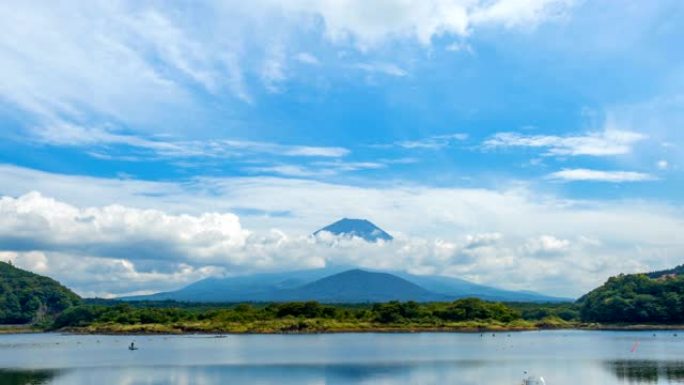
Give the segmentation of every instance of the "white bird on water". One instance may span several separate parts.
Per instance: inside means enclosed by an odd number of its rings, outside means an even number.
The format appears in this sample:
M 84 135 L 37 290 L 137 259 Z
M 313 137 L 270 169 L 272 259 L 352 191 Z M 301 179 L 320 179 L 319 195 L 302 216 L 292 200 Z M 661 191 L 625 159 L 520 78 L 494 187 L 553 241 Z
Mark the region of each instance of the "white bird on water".
M 546 385 L 546 383 L 543 377 L 531 376 L 527 376 L 527 372 L 523 372 L 526 376 L 527 377 L 523 379 L 522 384 L 523 385 Z

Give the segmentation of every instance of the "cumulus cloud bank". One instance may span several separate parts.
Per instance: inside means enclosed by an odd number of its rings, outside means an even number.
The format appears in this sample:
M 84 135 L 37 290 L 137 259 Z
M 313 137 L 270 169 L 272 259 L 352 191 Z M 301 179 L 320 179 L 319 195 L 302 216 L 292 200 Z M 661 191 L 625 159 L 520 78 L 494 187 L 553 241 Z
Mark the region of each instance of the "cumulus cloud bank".
M 172 289 L 208 276 L 322 267 L 331 264 L 390 270 L 403 270 L 420 274 L 443 274 L 514 289 L 536 289 L 559 295 L 577 295 L 616 272 L 648 269 L 654 262 L 665 263 L 684 249 L 684 245 L 668 237 L 668 233 L 682 230 L 681 222 L 661 214 L 630 213 L 588 207 L 566 211 L 562 206 L 526 207 L 520 196 L 486 192 L 423 191 L 416 190 L 402 197 L 405 192 L 387 191 L 394 204 L 413 211 L 403 217 L 420 221 L 425 216 L 452 229 L 439 238 L 421 237 L 394 230 L 395 241 L 370 243 L 357 238 L 337 237 L 324 233 L 317 236 L 290 230 L 284 221 L 280 229 L 245 229 L 237 215 L 226 212 L 204 212 L 193 214 L 174 214 L 162 209 L 143 209 L 119 205 L 80 207 L 34 192 L 0 199 L 0 258 L 13 260 L 19 265 L 59 278 L 86 295 L 128 294 Z M 454 216 L 461 206 L 483 205 L 474 212 L 462 211 L 463 218 L 451 218 L 451 224 L 421 203 L 450 200 L 453 204 L 442 206 L 442 212 Z M 332 187 L 320 184 L 317 189 L 301 188 L 314 194 L 308 202 L 316 202 L 315 194 L 325 193 L 346 208 L 345 198 Z M 232 188 L 257 199 L 269 190 L 264 186 L 237 186 Z M 284 200 L 305 193 L 294 186 L 281 185 Z M 643 223 L 666 224 L 671 231 L 643 232 Z M 401 223 L 398 218 L 391 220 L 380 209 L 376 213 L 381 223 Z M 624 244 L 625 234 L 636 233 L 633 246 Z M 470 215 L 480 215 L 478 226 L 466 226 L 462 221 L 475 221 Z M 367 209 L 378 210 L 377 203 L 370 199 Z M 372 198 L 375 192 L 366 190 L 363 196 Z M 505 207 L 508 211 L 497 212 L 496 207 Z M 237 194 L 230 199 L 243 200 Z M 485 225 L 490 231 L 480 231 Z M 428 209 L 421 215 L 416 211 Z

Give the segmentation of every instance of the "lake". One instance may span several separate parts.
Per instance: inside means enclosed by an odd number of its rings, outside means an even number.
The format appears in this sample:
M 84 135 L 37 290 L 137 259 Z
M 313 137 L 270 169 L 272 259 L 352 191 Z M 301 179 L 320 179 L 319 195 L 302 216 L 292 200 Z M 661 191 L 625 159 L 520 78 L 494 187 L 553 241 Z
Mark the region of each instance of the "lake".
M 307 384 L 407 384 L 512 385 L 519 384 L 525 371 L 544 376 L 548 385 L 684 384 L 684 332 L 534 331 L 534 332 L 470 334 L 466 333 L 364 334 L 274 335 L 230 335 L 223 337 L 191 335 L 179 336 L 120 336 L 44 334 L 0 335 L 0 385 L 48 384 L 53 385 L 134 385 Z M 140 350 L 130 352 L 126 347 L 134 340 Z

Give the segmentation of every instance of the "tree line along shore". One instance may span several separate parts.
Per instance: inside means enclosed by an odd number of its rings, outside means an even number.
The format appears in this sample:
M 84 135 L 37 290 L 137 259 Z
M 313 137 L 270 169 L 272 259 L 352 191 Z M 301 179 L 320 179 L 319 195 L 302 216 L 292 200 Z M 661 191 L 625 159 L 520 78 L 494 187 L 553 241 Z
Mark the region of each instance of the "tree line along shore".
M 23 331 L 63 331 L 85 333 L 290 333 L 367 332 L 467 331 L 471 332 L 570 328 L 593 329 L 677 329 L 684 324 L 684 278 L 681 267 L 657 273 L 622 275 L 610 278 L 605 284 L 583 296 L 575 302 L 561 303 L 505 303 L 484 301 L 476 298 L 464 298 L 449 302 L 398 302 L 351 304 L 325 304 L 313 302 L 218 304 L 186 303 L 169 301 L 155 302 L 144 301 L 136 302 L 81 298 L 54 280 L 19 269 L 0 261 L 0 326 L 0 333 Z
M 68 309 L 55 319 L 50 329 L 86 333 L 307 333 L 372 331 L 377 332 L 527 330 L 543 328 L 573 327 L 576 312 L 571 304 L 557 304 L 539 305 L 525 304 L 509 305 L 469 298 L 447 303 L 392 302 L 372 304 L 321 304 L 316 301 L 266 304 L 223 304 L 203 305 L 171 302 L 153 303 L 130 303 L 83 305 Z

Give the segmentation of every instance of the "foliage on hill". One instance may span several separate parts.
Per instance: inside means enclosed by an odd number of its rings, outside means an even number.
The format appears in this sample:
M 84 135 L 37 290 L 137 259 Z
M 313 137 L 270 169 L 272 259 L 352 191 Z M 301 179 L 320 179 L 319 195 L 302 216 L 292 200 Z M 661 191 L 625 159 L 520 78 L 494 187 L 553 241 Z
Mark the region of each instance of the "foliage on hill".
M 89 304 L 69 309 L 56 319 L 53 329 L 69 328 L 97 332 L 305 332 L 387 330 L 503 329 L 510 328 L 529 329 L 537 327 L 534 321 L 521 320 L 521 313 L 502 303 L 493 303 L 470 298 L 447 303 L 392 302 L 360 305 L 327 305 L 312 301 L 271 304 L 248 304 L 216 306 L 198 306 L 176 303 L 176 307 L 169 307 L 174 304 L 170 302 L 139 304 L 141 303 Z M 544 327 L 564 322 L 557 318 L 543 320 Z
M 79 304 L 81 301 L 80 297 L 53 279 L 35 274 L 15 267 L 8 263 L 0 262 L 0 324 L 19 324 L 43 322 L 72 306 Z
M 684 322 L 684 276 L 678 276 L 660 272 L 652 275 L 659 278 L 651 278 L 645 274 L 623 275 L 612 277 L 603 285 L 579 299 L 581 317 L 583 321 L 607 323 L 662 323 L 671 324 Z
M 670 269 L 659 271 L 649 273 L 646 275 L 650 278 L 660 278 L 666 276 L 677 276 L 684 275 L 684 265 L 680 265 L 676 267 L 671 269 Z

